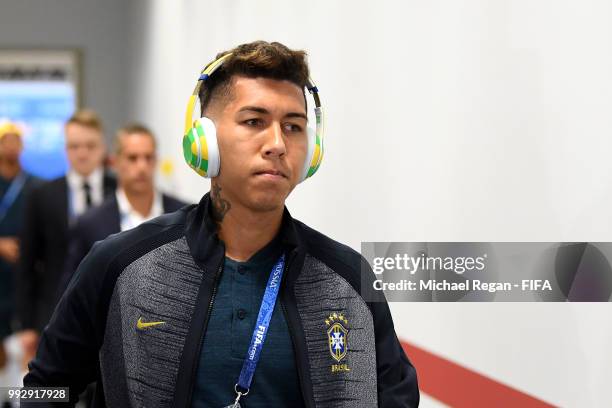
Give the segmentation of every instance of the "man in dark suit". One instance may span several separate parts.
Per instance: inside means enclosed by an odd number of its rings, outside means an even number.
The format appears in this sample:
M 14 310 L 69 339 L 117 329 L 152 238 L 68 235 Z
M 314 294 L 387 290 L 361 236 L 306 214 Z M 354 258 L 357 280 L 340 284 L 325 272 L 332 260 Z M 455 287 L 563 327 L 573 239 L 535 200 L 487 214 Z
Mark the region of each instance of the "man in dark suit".
M 164 213 L 173 212 L 183 207 L 185 203 L 156 190 L 154 184 L 154 177 L 157 160 L 156 155 L 156 143 L 152 132 L 144 126 L 137 124 L 133 124 L 124 127 L 118 131 L 114 141 L 112 163 L 117 175 L 118 187 L 116 194 L 112 195 L 101 205 L 88 211 L 78 219 L 71 231 L 71 236 L 62 289 L 66 287 L 73 273 L 96 241 L 100 241 L 112 234 L 127 230 Z
M 6 361 L 6 355 L 4 347 L 4 338 L 10 335 L 13 330 L 12 323 L 15 306 L 15 296 L 14 283 L 17 263 L 19 259 L 20 247 L 18 239 L 19 232 L 22 225 L 24 198 L 29 190 L 41 181 L 29 174 L 21 167 L 20 156 L 23 149 L 22 130 L 17 124 L 10 122 L 2 122 L 0 126 L 0 373 Z M 31 352 L 30 358 L 34 356 Z
M 31 342 L 36 343 L 36 335 L 47 323 L 55 307 L 58 289 L 64 268 L 69 238 L 68 234 L 69 226 L 77 217 L 91 207 L 101 204 L 105 197 L 115 192 L 117 182 L 104 171 L 102 163 L 105 156 L 105 146 L 102 125 L 97 115 L 91 111 L 84 110 L 75 113 L 67 122 L 65 126 L 66 152 L 70 168 L 65 176 L 51 181 L 33 189 L 26 199 L 24 214 L 24 223 L 21 233 L 21 256 L 19 272 L 17 278 L 17 314 L 21 325 Z

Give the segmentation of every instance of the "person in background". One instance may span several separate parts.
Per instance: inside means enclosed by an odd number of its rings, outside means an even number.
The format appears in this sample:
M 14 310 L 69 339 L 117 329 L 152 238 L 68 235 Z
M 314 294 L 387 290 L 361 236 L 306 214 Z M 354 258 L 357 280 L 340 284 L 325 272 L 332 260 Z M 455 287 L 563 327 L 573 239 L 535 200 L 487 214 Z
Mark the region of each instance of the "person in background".
M 88 209 L 102 203 L 105 197 L 115 192 L 116 182 L 113 177 L 106 173 L 102 165 L 105 154 L 105 144 L 102 125 L 97 113 L 87 110 L 77 111 L 66 123 L 65 128 L 66 151 L 69 164 L 69 169 L 66 175 L 34 188 L 26 199 L 24 224 L 21 235 L 21 260 L 17 283 L 17 314 L 26 344 L 37 344 L 37 335 L 47 323 L 56 305 L 58 287 L 64 268 L 67 253 L 69 224 Z
M 6 355 L 3 343 L 4 338 L 11 334 L 14 309 L 14 281 L 15 267 L 19 259 L 20 251 L 18 236 L 22 223 L 22 215 L 25 192 L 37 183 L 37 179 L 22 169 L 19 161 L 23 146 L 21 129 L 13 123 L 7 121 L 0 124 L 0 370 L 4 367 L 6 360 Z
M 130 124 L 119 130 L 114 139 L 111 162 L 117 176 L 118 186 L 115 194 L 110 196 L 99 206 L 88 211 L 78 219 L 71 231 L 69 249 L 62 289 L 66 287 L 75 270 L 96 241 L 100 241 L 112 234 L 133 228 L 164 213 L 173 212 L 188 204 L 173 197 L 157 191 L 154 185 L 154 178 L 157 161 L 155 136 L 147 127 L 139 124 Z

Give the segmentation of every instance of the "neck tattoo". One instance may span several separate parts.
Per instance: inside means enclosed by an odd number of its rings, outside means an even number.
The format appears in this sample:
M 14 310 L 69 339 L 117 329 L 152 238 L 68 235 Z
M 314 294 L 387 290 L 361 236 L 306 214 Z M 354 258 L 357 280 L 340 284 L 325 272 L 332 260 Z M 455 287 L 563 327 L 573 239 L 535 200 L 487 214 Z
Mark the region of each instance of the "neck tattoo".
M 221 193 L 222 189 L 217 183 L 213 183 L 211 190 L 212 210 L 212 215 L 214 222 L 221 223 L 226 214 L 231 208 L 231 203 L 227 200 L 221 197 Z

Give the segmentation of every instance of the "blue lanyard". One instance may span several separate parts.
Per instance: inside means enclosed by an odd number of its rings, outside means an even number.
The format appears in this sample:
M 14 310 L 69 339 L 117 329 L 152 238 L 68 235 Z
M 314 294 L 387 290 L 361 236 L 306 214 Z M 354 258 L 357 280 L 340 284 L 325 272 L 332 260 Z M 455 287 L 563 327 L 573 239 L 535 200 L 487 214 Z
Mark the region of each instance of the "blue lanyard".
M 13 179 L 10 185 L 3 197 L 0 203 L 0 221 L 3 220 L 7 213 L 10 208 L 15 201 L 22 189 L 25 184 L 27 177 L 25 173 L 21 172 Z
M 250 344 L 235 389 L 238 396 L 236 400 L 236 405 L 240 397 L 246 395 L 249 391 L 254 373 L 257 365 L 270 323 L 279 291 L 285 263 L 285 256 L 283 253 L 272 269 L 267 284 Z

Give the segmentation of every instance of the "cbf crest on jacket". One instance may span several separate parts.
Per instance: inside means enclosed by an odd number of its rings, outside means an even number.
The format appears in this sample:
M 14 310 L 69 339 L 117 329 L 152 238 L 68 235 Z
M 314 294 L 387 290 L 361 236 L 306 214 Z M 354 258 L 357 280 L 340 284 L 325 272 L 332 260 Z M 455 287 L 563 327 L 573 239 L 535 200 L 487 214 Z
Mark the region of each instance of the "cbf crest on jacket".
M 177 212 L 159 217 L 136 228 L 110 237 L 95 246 L 79 267 L 42 336 L 38 352 L 24 381 L 26 386 L 69 386 L 72 403 L 88 383 L 97 381 L 96 406 L 125 407 L 190 407 L 201 346 L 224 260 L 225 250 L 216 233 L 216 226 L 210 215 L 210 199 L 207 193 L 198 205 L 187 206 Z M 367 279 L 373 281 L 374 276 L 366 262 L 357 252 L 332 240 L 291 217 L 285 208 L 280 235 L 287 258 L 279 299 L 291 336 L 302 396 L 306 407 L 417 407 L 419 400 L 416 372 L 404 353 L 396 336 L 387 304 L 381 294 L 377 302 L 365 302 L 360 290 L 362 269 L 370 275 Z

